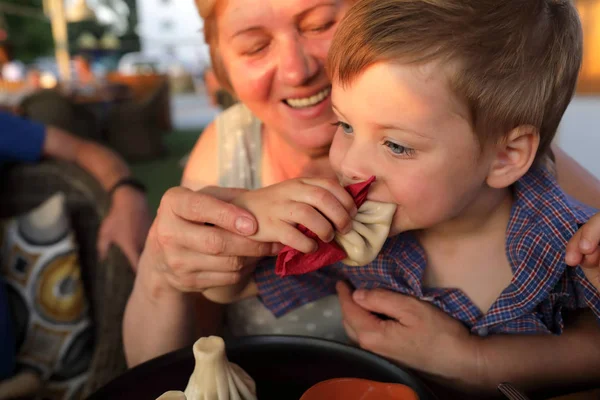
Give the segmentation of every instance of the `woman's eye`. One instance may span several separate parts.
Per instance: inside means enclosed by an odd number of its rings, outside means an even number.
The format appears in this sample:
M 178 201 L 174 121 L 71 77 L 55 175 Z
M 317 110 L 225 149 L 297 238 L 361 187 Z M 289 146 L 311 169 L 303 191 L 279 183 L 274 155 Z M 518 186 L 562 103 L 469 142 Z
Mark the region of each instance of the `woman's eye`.
M 316 32 L 322 32 L 326 31 L 333 26 L 334 22 L 333 21 L 325 24 L 313 27 L 309 29 L 309 31 Z
M 414 154 L 414 149 L 409 148 L 390 141 L 386 140 L 384 144 L 385 146 L 389 148 L 392 153 L 396 155 L 405 155 L 409 156 L 413 154 Z
M 247 50 L 243 51 L 243 55 L 245 55 L 249 56 L 257 54 L 263 50 L 269 45 L 265 44 L 257 44 L 257 45 L 250 47 Z
M 299 26 L 299 31 L 303 33 L 319 33 L 326 32 L 334 26 L 336 22 L 335 20 L 329 20 L 326 22 L 325 23 L 323 19 L 307 22 Z

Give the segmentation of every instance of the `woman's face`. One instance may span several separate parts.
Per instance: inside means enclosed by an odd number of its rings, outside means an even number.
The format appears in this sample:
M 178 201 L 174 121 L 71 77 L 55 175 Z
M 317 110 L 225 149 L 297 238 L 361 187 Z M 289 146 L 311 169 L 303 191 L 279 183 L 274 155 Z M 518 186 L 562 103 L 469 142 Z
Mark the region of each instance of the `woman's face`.
M 225 0 L 220 3 L 217 12 L 218 45 L 223 62 L 236 95 L 268 128 L 280 133 L 289 144 L 307 153 L 325 153 L 331 143 L 335 130 L 331 123 L 335 118 L 331 110 L 330 83 L 324 70 L 324 66 L 331 40 L 339 22 L 349 6 L 350 0 Z

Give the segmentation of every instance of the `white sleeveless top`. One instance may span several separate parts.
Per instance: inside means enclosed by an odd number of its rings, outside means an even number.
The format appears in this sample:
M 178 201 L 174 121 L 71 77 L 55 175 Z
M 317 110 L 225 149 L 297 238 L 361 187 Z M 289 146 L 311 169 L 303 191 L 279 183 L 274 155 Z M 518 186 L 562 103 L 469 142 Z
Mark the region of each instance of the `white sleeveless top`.
M 227 310 L 226 317 L 227 333 L 235 336 L 269 334 L 280 334 L 314 336 L 343 342 L 347 342 L 348 338 L 343 328 L 341 311 L 337 296 L 332 295 L 294 310 L 279 318 L 275 317 L 260 301 L 257 297 L 244 300 L 230 305 Z M 261 188 L 262 134 L 262 123 L 243 104 L 238 103 L 220 114 L 216 120 L 218 143 L 218 158 L 219 186 L 253 189 Z

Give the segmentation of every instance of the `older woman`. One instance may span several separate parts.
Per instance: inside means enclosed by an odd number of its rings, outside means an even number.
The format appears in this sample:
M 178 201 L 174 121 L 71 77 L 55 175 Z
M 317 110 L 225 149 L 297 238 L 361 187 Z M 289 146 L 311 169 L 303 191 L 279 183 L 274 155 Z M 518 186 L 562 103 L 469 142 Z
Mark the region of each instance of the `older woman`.
M 468 348 L 456 345 L 469 336 L 466 328 L 430 305 L 401 295 L 379 291 L 351 293 L 348 287 L 340 285 L 339 294 L 305 306 L 277 320 L 269 313 L 256 298 L 230 306 L 226 311 L 204 300 L 200 293 L 207 288 L 235 283 L 244 275 L 252 272 L 259 258 L 275 254 L 280 246 L 276 244 L 254 242 L 244 237 L 257 231 L 257 223 L 251 214 L 228 203 L 239 193 L 240 188 L 250 189 L 301 176 L 333 177 L 328 160 L 328 150 L 335 131 L 329 93 L 330 84 L 323 68 L 329 45 L 337 25 L 351 4 L 348 0 L 197 0 L 216 73 L 223 85 L 233 90 L 241 102 L 223 113 L 202 134 L 187 164 L 181 187 L 172 189 L 165 194 L 142 256 L 134 289 L 126 311 L 124 335 L 127 358 L 132 365 L 188 344 L 200 335 L 215 333 L 238 335 L 272 333 L 313 335 L 346 341 L 346 335 L 363 347 L 403 364 L 443 378 L 462 388 L 493 389 L 495 381 L 508 380 L 530 388 L 543 381 L 574 382 L 592 378 L 600 373 L 600 331 L 587 316 L 580 317 L 562 336 L 533 341 L 525 337 L 474 338 Z M 579 365 L 588 365 L 590 369 L 568 377 L 554 360 L 575 359 Z M 558 174 L 579 175 L 580 167 L 558 151 Z M 453 365 L 439 365 L 431 355 L 438 351 L 454 352 L 456 361 Z M 585 197 L 586 193 L 574 193 L 582 199 L 597 198 L 600 186 L 588 173 L 586 185 L 596 191 L 593 197 Z M 350 222 L 350 215 L 342 215 L 337 226 L 343 231 Z M 385 314 L 393 319 L 382 321 L 370 312 Z M 316 190 L 313 196 L 327 196 L 327 190 Z M 487 365 L 502 365 L 491 374 Z

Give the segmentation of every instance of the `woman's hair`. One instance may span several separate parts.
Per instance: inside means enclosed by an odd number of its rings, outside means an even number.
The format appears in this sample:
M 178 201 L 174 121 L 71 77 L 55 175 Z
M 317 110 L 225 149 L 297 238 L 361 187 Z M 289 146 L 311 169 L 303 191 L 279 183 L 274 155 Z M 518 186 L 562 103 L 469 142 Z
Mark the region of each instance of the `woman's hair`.
M 577 11 L 570 0 L 362 0 L 349 10 L 336 32 L 330 49 L 327 69 L 333 81 L 345 85 L 351 84 L 366 68 L 378 62 L 419 63 L 437 61 L 446 66 L 450 86 L 458 99 L 466 101 L 470 111 L 471 123 L 481 144 L 498 139 L 517 126 L 530 125 L 538 130 L 540 137 L 538 157 L 547 151 L 574 92 L 582 58 L 582 32 Z
M 195 0 L 195 3 L 200 15 L 203 20 L 204 28 L 204 38 L 209 47 L 212 67 L 216 77 L 222 87 L 233 94 L 233 90 L 225 68 L 221 59 L 218 47 L 218 36 L 216 18 L 216 4 L 218 0 Z
M 216 0 L 195 0 L 196 5 L 200 15 L 203 19 L 209 18 L 211 15 L 215 6 Z

